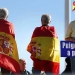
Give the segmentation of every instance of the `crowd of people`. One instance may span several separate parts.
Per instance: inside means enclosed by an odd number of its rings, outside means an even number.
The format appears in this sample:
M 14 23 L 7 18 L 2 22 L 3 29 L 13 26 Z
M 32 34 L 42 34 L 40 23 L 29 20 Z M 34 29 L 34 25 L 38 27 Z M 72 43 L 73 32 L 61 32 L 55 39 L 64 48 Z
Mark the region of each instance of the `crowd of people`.
M 59 40 L 55 27 L 50 25 L 51 21 L 51 16 L 47 14 L 43 14 L 41 17 L 41 26 L 35 28 L 31 37 L 31 41 L 29 43 L 27 47 L 27 51 L 32 55 L 30 56 L 33 61 L 32 74 L 34 75 L 36 74 L 41 75 L 39 74 L 44 75 L 59 75 L 60 73 L 60 47 Z M 15 42 L 16 42 L 15 37 L 14 27 L 12 23 L 7 20 L 8 16 L 8 10 L 5 8 L 0 8 L 0 63 L 1 71 L 2 75 L 7 75 L 5 74 L 13 75 L 17 75 L 15 74 L 22 75 L 20 74 L 25 75 L 31 75 L 31 73 L 30 72 L 26 70 L 26 61 L 22 59 L 19 59 L 18 54 L 15 54 L 19 51 L 15 48 L 16 46 Z M 65 39 L 65 40 L 69 41 L 67 40 L 75 41 L 71 38 L 74 37 L 75 37 L 75 35 L 73 34 L 75 34 L 71 28 L 72 28 L 72 26 L 70 23 L 70 27 L 68 27 Z M 71 69 L 71 63 L 75 64 L 72 62 L 70 62 L 70 58 L 66 58 L 67 65 L 65 71 L 61 74 L 63 74 L 67 73 L 72 72 Z M 9 41 L 11 41 L 15 41 L 12 43 Z M 12 44 L 12 46 L 8 46 L 10 45 Z M 71 60 L 73 60 L 72 57 Z M 12 47 L 13 45 L 13 49 Z M 12 52 L 9 52 L 10 51 Z M 42 72 L 44 73 L 41 73 Z

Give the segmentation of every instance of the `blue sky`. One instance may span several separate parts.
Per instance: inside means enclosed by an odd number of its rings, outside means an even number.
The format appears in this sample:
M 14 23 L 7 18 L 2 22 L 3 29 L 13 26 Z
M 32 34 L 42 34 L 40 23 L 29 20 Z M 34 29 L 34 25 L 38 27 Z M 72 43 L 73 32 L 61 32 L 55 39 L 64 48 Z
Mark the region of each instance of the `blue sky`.
M 15 28 L 16 40 L 18 48 L 19 56 L 21 58 L 23 58 L 27 60 L 27 70 L 30 71 L 31 71 L 32 65 L 32 60 L 30 59 L 30 55 L 26 50 L 26 48 L 28 44 L 30 41 L 32 33 L 35 27 L 40 26 L 41 26 L 41 24 L 40 19 L 41 15 L 46 13 L 51 15 L 52 17 L 52 21 L 50 25 L 54 25 L 57 31 L 57 32 L 59 39 L 60 40 L 64 40 L 64 26 L 65 28 L 64 21 L 64 1 L 66 0 L 1 0 L 0 3 L 0 7 L 6 7 L 9 11 L 9 16 L 8 20 L 12 22 L 13 23 Z M 64 70 L 65 66 L 64 58 L 61 58 L 61 68 L 60 72 L 62 72 Z M 75 14 L 75 10 L 74 12 L 71 12 L 71 20 L 74 20 L 75 16 L 74 18 Z M 75 0 L 71 0 L 72 2 Z

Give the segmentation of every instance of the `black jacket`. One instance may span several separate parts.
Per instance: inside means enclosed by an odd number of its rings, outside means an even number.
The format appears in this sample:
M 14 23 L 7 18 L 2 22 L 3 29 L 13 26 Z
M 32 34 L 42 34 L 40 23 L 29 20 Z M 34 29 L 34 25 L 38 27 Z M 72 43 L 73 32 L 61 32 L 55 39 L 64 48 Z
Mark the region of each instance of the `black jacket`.
M 68 56 L 65 60 L 65 61 L 67 64 L 65 69 L 62 73 L 61 75 L 68 74 L 72 74 L 71 65 L 70 58 Z

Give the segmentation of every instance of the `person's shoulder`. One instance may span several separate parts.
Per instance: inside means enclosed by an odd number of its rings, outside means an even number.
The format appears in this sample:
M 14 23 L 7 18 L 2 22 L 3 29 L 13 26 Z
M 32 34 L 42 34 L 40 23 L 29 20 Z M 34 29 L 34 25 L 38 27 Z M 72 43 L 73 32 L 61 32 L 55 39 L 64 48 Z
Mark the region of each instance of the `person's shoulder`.
M 9 21 L 4 19 L 0 19 L 0 24 L 2 24 L 8 27 L 9 26 L 13 26 L 13 23 Z
M 55 29 L 56 31 L 55 26 L 49 26 L 50 30 L 55 31 Z
M 51 25 L 48 27 L 55 28 L 55 26 Z
M 9 27 L 13 27 L 13 23 L 7 20 L 2 20 L 4 21 L 4 25 Z
M 69 25 L 75 25 L 75 20 L 74 20 L 72 21 L 71 21 Z
M 42 27 L 37 27 L 34 29 L 38 29 Z
M 7 23 L 12 26 L 13 26 L 13 23 L 9 21 Z
M 36 26 L 35 31 L 38 31 L 44 28 L 44 26 L 38 26 L 40 27 L 37 27 Z M 48 26 L 48 29 L 54 31 L 55 29 L 55 27 L 53 26 Z
M 56 28 L 53 26 L 48 26 L 51 28 Z
M 74 20 L 72 21 L 71 22 L 71 23 L 75 23 L 75 20 Z
M 34 31 L 38 31 L 41 27 L 35 27 Z

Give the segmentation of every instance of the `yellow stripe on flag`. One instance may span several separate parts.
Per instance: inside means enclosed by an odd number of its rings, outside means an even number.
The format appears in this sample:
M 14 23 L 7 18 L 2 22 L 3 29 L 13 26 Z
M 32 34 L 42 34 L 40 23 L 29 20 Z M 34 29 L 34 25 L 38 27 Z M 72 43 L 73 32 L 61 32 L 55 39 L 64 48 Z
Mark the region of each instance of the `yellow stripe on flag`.
M 30 48 L 26 49 L 29 51 L 31 50 L 32 51 L 32 56 L 38 59 L 42 60 L 46 60 L 56 62 L 60 62 L 60 57 L 59 44 L 59 40 L 57 38 L 49 37 L 34 37 L 36 38 L 32 38 L 31 43 L 28 45 L 32 45 L 31 49 Z
M 3 32 L 0 32 L 0 50 L 1 48 L 0 53 L 8 56 L 12 58 L 18 62 L 19 64 L 19 59 L 18 55 L 17 46 L 14 38 L 10 35 Z M 5 45 L 6 47 L 7 48 L 4 47 Z M 2 47 L 3 44 L 3 49 Z M 2 39 L 2 37 L 3 37 L 3 38 Z

